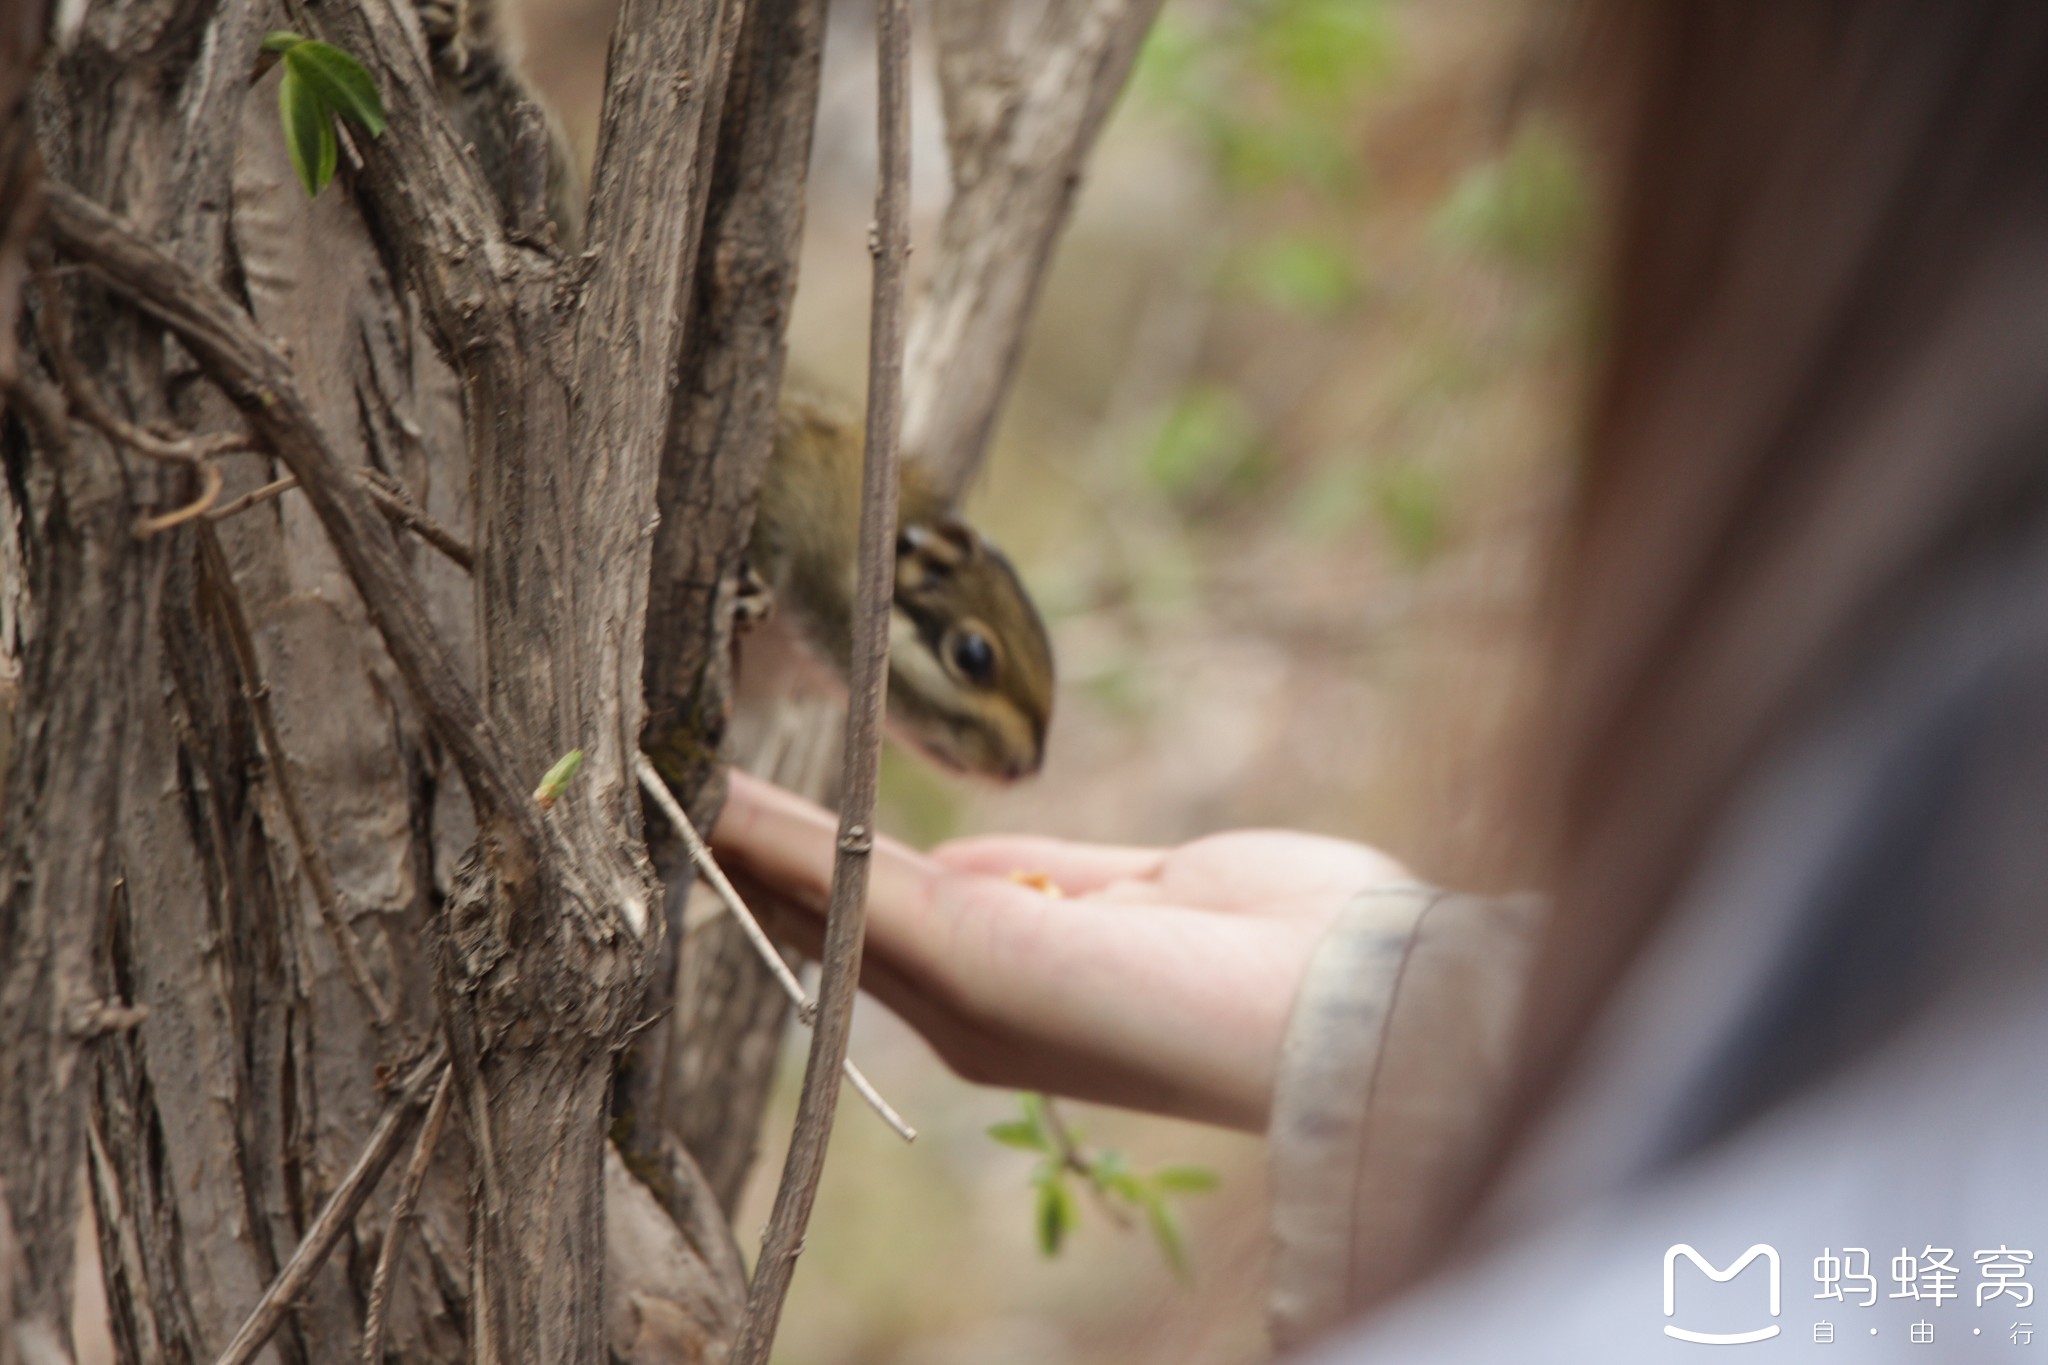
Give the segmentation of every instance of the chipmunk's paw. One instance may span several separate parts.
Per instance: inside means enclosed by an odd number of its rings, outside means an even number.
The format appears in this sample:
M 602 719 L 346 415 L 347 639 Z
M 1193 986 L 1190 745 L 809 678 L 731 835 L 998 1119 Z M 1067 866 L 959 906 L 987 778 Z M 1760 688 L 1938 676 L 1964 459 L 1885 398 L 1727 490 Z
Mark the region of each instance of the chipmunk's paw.
M 734 607 L 734 623 L 737 630 L 743 634 L 765 623 L 773 616 L 774 602 L 774 590 L 750 564 L 742 564 Z

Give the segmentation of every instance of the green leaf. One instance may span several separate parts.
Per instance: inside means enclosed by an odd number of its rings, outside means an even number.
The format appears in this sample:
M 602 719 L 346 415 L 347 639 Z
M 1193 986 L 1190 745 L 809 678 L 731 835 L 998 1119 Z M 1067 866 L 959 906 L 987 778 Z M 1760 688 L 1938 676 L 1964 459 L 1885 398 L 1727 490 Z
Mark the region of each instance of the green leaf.
M 1441 241 L 1513 267 L 1538 272 L 1558 266 L 1585 240 L 1591 220 L 1589 196 L 1577 146 L 1562 130 L 1537 119 L 1520 128 L 1506 154 L 1466 171 L 1436 214 L 1432 230 Z
M 1126 1171 L 1107 1174 L 1096 1172 L 1094 1178 L 1097 1185 L 1105 1193 L 1120 1199 L 1135 1207 L 1142 1206 L 1148 1194 L 1144 1181 L 1133 1173 Z
M 1195 105 L 1214 100 L 1214 95 L 1201 88 L 1208 62 L 1220 45 L 1177 12 L 1169 9 L 1154 22 L 1139 52 L 1129 85 L 1139 99 L 1164 107 Z
M 1411 462 L 1388 468 L 1378 480 L 1374 492 L 1374 506 L 1392 546 L 1403 561 L 1411 567 L 1421 567 L 1434 556 L 1444 539 L 1448 519 L 1447 494 L 1442 477 L 1430 468 Z
M 1151 485 L 1168 495 L 1191 498 L 1214 495 L 1229 485 L 1255 482 L 1263 464 L 1257 416 L 1237 393 L 1221 385 L 1199 384 L 1190 388 L 1163 416 L 1144 458 L 1144 472 Z
M 1152 1176 L 1153 1183 L 1162 1191 L 1177 1193 L 1204 1193 L 1213 1191 L 1221 1185 L 1220 1177 L 1216 1171 L 1205 1167 L 1179 1165 L 1159 1168 Z
M 1383 81 L 1396 65 L 1398 40 L 1386 6 L 1361 0 L 1280 0 L 1265 7 L 1254 37 L 1260 59 L 1285 89 L 1299 99 L 1337 101 Z
M 266 36 L 261 45 L 261 51 L 276 54 L 282 54 L 307 40 L 302 35 L 289 31 L 274 31 Z
M 1103 1193 L 1117 1197 L 1135 1205 L 1142 1200 L 1144 1193 L 1142 1181 L 1131 1169 L 1123 1153 L 1114 1149 L 1106 1149 L 1087 1158 L 1087 1175 L 1094 1187 Z
M 1251 291 L 1274 307 L 1311 319 L 1329 318 L 1356 300 L 1362 286 L 1354 256 L 1336 242 L 1306 235 L 1284 234 L 1271 237 L 1249 249 L 1238 270 Z
M 1036 1222 L 1041 1253 L 1047 1257 L 1055 1257 L 1076 1220 L 1075 1199 L 1063 1179 L 1055 1175 L 1040 1182 Z
M 1046 1098 L 1039 1093 L 1025 1092 L 1018 1095 L 1024 1122 L 1028 1124 L 1037 1136 L 1042 1149 L 1050 1150 L 1052 1146 L 1049 1127 L 1046 1120 Z
M 316 197 L 334 175 L 338 158 L 338 148 L 329 111 L 318 95 L 288 67 L 279 87 L 280 112 L 287 148 L 293 165 L 309 197 Z
M 586 754 L 580 748 L 569 751 L 551 767 L 533 793 L 534 799 L 543 809 L 550 808 L 560 796 L 583 763 Z
M 1156 1193 L 1142 1202 L 1148 1224 L 1161 1251 L 1177 1279 L 1184 1285 L 1191 1285 L 1193 1280 L 1192 1265 L 1181 1229 L 1172 1211 Z
M 1026 1120 L 1012 1120 L 989 1126 L 986 1131 L 989 1137 L 1004 1145 L 1025 1150 L 1045 1151 L 1044 1137 Z
M 376 83 L 365 67 L 347 52 L 324 42 L 306 39 L 283 52 L 288 69 L 306 83 L 331 110 L 365 128 L 373 136 L 380 136 L 388 123 Z

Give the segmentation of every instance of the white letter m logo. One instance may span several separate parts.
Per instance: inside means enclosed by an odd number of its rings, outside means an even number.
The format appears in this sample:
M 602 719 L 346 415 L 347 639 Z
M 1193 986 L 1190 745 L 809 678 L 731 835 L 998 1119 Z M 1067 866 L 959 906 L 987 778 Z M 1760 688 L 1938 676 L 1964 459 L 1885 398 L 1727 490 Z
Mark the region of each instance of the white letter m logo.
M 1718 1270 L 1706 1261 L 1693 1246 L 1681 1243 L 1668 1248 L 1663 1259 L 1663 1303 L 1665 1317 L 1674 1316 L 1676 1307 L 1675 1266 L 1681 1255 L 1688 1259 L 1712 1281 L 1726 1284 L 1760 1256 L 1767 1261 L 1769 1269 L 1769 1313 L 1775 1319 L 1781 1312 L 1781 1280 L 1779 1256 L 1775 1248 L 1767 1244 L 1753 1245 L 1724 1270 Z M 1731 1345 L 1761 1341 L 1776 1336 L 1781 1329 L 1775 1324 L 1742 1333 L 1706 1333 L 1693 1331 L 1667 1324 L 1663 1330 L 1667 1336 L 1700 1344 Z

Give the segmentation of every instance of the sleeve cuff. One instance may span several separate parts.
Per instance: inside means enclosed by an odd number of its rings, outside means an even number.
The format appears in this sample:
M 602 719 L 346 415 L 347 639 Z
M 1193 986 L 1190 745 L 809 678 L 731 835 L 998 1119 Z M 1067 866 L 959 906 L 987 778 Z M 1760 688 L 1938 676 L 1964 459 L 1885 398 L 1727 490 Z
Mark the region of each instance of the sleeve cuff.
M 1269 1137 L 1274 1231 L 1270 1317 L 1276 1346 L 1286 1350 L 1307 1343 L 1398 1287 L 1435 1246 L 1447 1196 L 1455 1193 L 1484 1147 L 1507 1066 L 1527 952 L 1542 909 L 1532 898 L 1488 899 L 1411 885 L 1376 889 L 1357 898 L 1332 925 L 1303 978 L 1279 1061 Z

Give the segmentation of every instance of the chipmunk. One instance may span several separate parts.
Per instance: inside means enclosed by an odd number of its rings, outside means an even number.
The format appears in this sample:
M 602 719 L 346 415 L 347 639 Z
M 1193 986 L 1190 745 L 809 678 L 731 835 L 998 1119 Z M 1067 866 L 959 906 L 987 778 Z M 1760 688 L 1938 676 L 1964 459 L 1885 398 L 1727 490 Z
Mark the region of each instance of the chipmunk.
M 902 467 L 890 646 L 888 718 L 894 732 L 945 766 L 1007 780 L 1031 775 L 1042 765 L 1055 670 L 1049 639 L 1036 608 L 1008 558 L 960 517 L 913 464 Z M 850 646 L 862 457 L 862 428 L 849 414 L 795 386 L 785 388 L 747 557 L 748 589 L 765 589 L 790 616 L 807 645 L 844 680 Z
M 1041 767 L 1052 703 L 1054 666 L 1049 637 L 1031 598 L 1009 560 L 970 525 L 914 464 L 901 471 L 887 715 L 891 730 L 943 766 L 1007 781 L 1030 775 Z M 743 572 L 740 624 L 762 620 L 772 607 L 785 613 L 808 648 L 844 685 L 850 652 L 863 435 L 858 416 L 797 384 L 785 387 Z M 444 101 L 507 211 L 517 182 L 515 110 L 536 100 L 498 45 L 489 0 L 416 0 Z M 582 247 L 583 194 L 558 125 L 548 118 L 547 204 L 559 244 L 571 252 Z

